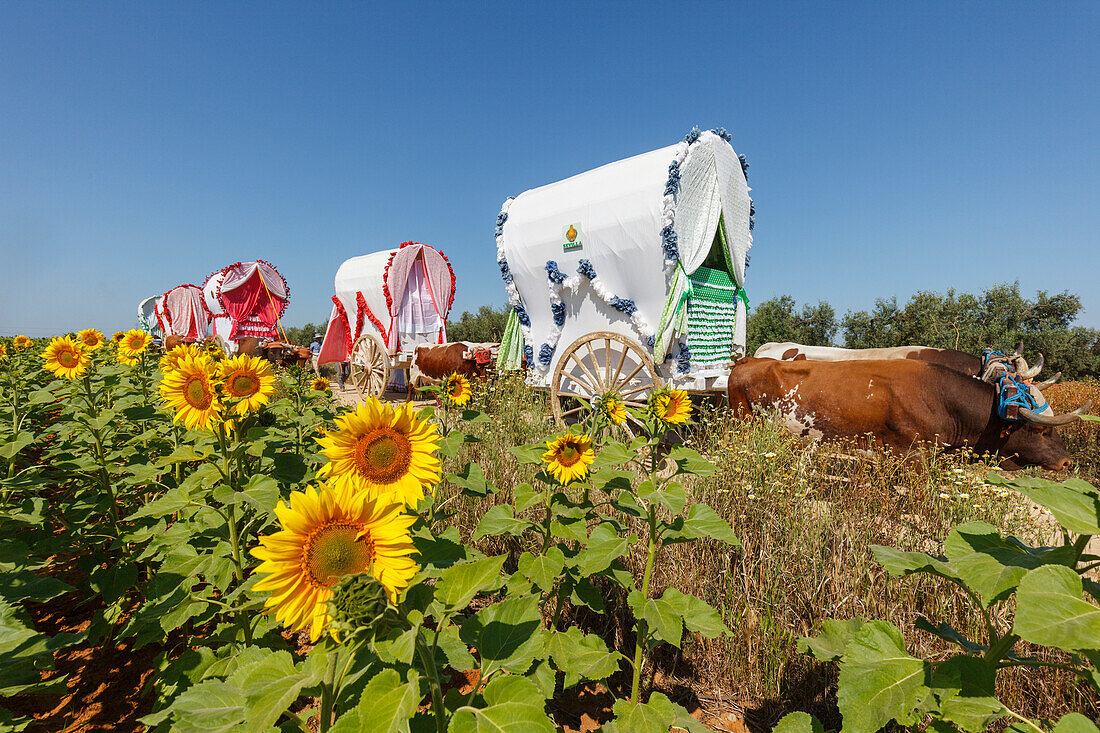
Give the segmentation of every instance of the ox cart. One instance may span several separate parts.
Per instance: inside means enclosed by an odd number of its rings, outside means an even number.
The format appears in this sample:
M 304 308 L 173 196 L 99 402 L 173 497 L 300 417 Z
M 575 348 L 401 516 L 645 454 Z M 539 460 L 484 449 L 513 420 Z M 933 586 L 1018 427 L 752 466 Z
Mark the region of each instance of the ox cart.
M 431 246 L 415 242 L 404 242 L 397 248 L 351 258 L 343 263 L 336 272 L 332 311 L 317 363 L 350 363 L 350 381 L 361 396 L 370 395 L 381 398 L 398 371 L 406 380 L 418 345 L 446 343 L 446 320 L 454 300 L 455 276 L 447 257 Z
M 726 130 L 694 131 L 679 143 L 591 170 L 568 179 L 527 191 L 504 202 L 496 227 L 497 258 L 511 307 L 498 361 L 500 369 L 527 368 L 528 381 L 537 388 L 550 390 L 553 415 L 560 424 L 585 409 L 569 398 L 591 399 L 614 392 L 630 406 L 641 406 L 651 391 L 665 384 L 697 393 L 724 393 L 732 359 L 745 352 L 747 299 L 744 288 L 747 255 L 751 246 L 754 211 L 746 179 L 747 163 L 732 150 Z

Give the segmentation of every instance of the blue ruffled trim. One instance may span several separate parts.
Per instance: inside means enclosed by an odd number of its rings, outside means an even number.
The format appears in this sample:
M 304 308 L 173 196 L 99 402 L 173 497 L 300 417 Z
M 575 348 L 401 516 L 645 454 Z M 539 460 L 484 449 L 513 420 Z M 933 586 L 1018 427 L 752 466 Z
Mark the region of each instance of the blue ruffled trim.
M 531 345 L 525 344 L 523 348 L 524 350 L 524 356 L 526 361 L 528 365 L 532 364 L 534 360 L 533 353 L 533 349 Z
M 675 195 L 679 193 L 681 180 L 681 176 L 678 162 L 674 161 L 670 163 L 668 170 L 668 177 L 665 190 L 663 195 Z
M 551 346 L 547 343 L 545 343 L 540 347 L 539 356 L 539 363 L 546 367 L 550 364 L 552 356 L 556 348 Z
M 738 156 L 739 160 L 742 170 L 743 174 L 747 181 L 749 167 L 750 167 L 745 155 L 740 153 Z
M 495 236 L 501 236 L 503 231 L 503 227 L 508 217 L 508 213 L 503 211 L 498 214 L 495 232 Z
M 610 300 L 609 305 L 620 312 L 624 313 L 628 316 L 632 316 L 637 310 L 637 306 L 633 300 L 620 298 L 616 296 Z
M 647 340 L 647 344 L 650 349 L 652 349 L 655 345 L 655 336 L 650 336 Z
M 512 283 L 514 279 L 507 261 L 502 259 L 497 262 L 502 278 L 506 284 Z
M 697 127 L 693 127 L 685 137 L 683 140 L 689 144 L 695 143 L 699 138 L 701 134 L 701 130 Z
M 522 303 L 521 303 L 514 306 L 514 310 L 520 323 L 524 326 L 529 328 L 531 324 L 530 318 L 525 309 Z
M 662 242 L 662 247 L 664 252 L 665 260 L 675 261 L 679 259 L 678 242 L 678 237 L 672 225 L 668 225 L 661 230 Z
M 589 260 L 581 258 L 579 261 L 577 272 L 585 276 L 587 279 L 592 280 L 596 278 L 596 272 L 592 264 Z
M 751 264 L 751 255 L 746 255 L 745 260 L 745 270 L 749 269 L 749 268 Z
M 690 366 L 690 350 L 686 343 L 679 343 L 679 352 L 677 358 L 677 371 L 682 374 L 688 373 Z
M 750 198 L 750 203 L 749 226 L 750 232 L 754 230 L 755 222 L 755 215 L 756 211 L 754 202 Z
M 559 328 L 563 326 L 565 321 L 566 311 L 564 303 L 557 302 L 551 304 L 551 308 L 554 324 Z
M 732 134 L 727 131 L 724 127 L 719 127 L 721 128 L 713 129 L 710 131 L 717 135 L 729 144 L 732 140 Z
M 545 268 L 549 280 L 557 284 L 561 284 L 567 278 L 558 268 L 556 261 L 550 260 L 546 262 Z

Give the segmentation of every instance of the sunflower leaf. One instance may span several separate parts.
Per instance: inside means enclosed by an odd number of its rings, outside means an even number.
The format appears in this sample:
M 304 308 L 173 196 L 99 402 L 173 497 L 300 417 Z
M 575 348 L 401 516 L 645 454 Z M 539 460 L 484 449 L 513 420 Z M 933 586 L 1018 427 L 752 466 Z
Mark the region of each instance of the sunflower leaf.
M 503 581 L 500 572 L 508 555 L 501 555 L 452 566 L 442 572 L 436 587 L 435 600 L 443 605 L 446 610 L 460 610 L 466 607 L 477 593 L 498 589 Z

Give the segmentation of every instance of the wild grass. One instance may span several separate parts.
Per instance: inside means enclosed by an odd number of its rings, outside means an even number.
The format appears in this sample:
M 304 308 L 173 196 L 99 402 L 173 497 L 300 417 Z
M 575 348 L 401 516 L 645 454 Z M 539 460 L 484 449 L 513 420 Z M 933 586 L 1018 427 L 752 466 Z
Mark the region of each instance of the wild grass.
M 729 521 L 742 542 L 738 549 L 711 542 L 671 548 L 652 580 L 656 595 L 670 585 L 697 595 L 720 610 L 734 636 L 717 640 L 687 638 L 682 653 L 671 647 L 655 658 L 654 686 L 688 704 L 714 710 L 732 707 L 747 711 L 750 723 L 764 730 L 787 711 L 811 710 L 833 726 L 839 723 L 835 707 L 835 670 L 796 652 L 797 638 L 817 632 L 823 618 L 888 618 L 904 631 L 911 654 L 930 657 L 946 653 L 946 644 L 912 627 L 919 616 L 948 623 L 971 638 L 981 639 L 984 626 L 964 595 L 947 581 L 891 578 L 873 559 L 870 548 L 878 543 L 908 550 L 941 551 L 943 539 L 956 524 L 980 520 L 1029 541 L 1041 534 L 1041 517 L 1015 494 L 984 483 L 991 466 L 971 454 L 928 450 L 925 461 L 906 461 L 907 456 L 886 454 L 865 455 L 846 445 L 801 442 L 765 416 L 743 423 L 721 406 L 697 408 L 694 426 L 680 438 L 715 462 L 717 473 L 688 482 L 689 500 L 707 502 Z M 484 501 L 467 500 L 456 520 L 465 540 L 491 503 L 511 502 L 513 487 L 530 479 L 533 467 L 518 464 L 507 447 L 537 441 L 553 429 L 546 396 L 531 391 L 515 376 L 500 376 L 479 387 L 474 402 L 493 418 L 476 429 L 482 442 L 471 444 L 455 466 L 472 459 L 501 491 Z M 1056 671 L 1006 674 L 998 697 L 1019 712 L 1032 717 L 1056 717 L 1073 709 L 1095 717 L 1100 711 L 1098 701 L 1068 675 Z M 631 617 L 623 599 L 608 591 L 606 616 L 568 608 L 568 621 L 601 633 L 610 645 L 624 651 L 633 643 Z M 523 551 L 517 544 L 488 539 L 480 547 L 486 552 Z M 639 576 L 645 558 L 641 542 L 626 561 Z M 1095 462 L 1095 434 L 1071 446 L 1093 450 L 1077 460 Z M 1002 609 L 1000 621 L 1007 628 L 1011 609 Z
M 1093 479 L 1094 484 L 1100 477 L 1100 423 L 1082 421 L 1078 421 L 1058 430 L 1077 464 L 1077 471 L 1084 477 Z M 1093 415 L 1100 415 L 1100 379 L 1090 378 L 1084 380 L 1057 384 L 1045 391 L 1044 395 L 1057 413 L 1063 413 L 1075 409 L 1087 400 L 1092 400 L 1092 407 L 1089 412 Z

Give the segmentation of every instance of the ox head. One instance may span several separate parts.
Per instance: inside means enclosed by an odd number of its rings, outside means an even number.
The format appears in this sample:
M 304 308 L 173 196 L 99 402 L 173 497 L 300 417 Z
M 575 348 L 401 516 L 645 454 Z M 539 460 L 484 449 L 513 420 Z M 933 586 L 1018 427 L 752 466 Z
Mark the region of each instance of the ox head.
M 1059 416 L 1050 411 L 1038 413 L 1025 408 L 1019 408 L 1020 421 L 1014 422 L 1005 422 L 1001 432 L 1002 443 L 998 452 L 1006 458 L 1002 463 L 1002 468 L 1013 469 L 1028 465 L 1038 465 L 1045 469 L 1055 471 L 1067 470 L 1072 464 L 1072 460 L 1056 428 L 1076 422 L 1091 406 L 1091 401 L 1087 401 L 1074 411 Z

